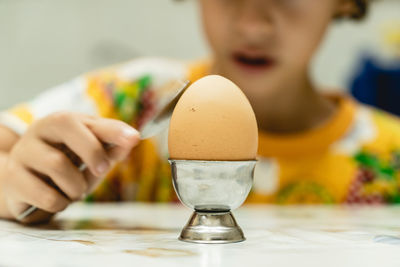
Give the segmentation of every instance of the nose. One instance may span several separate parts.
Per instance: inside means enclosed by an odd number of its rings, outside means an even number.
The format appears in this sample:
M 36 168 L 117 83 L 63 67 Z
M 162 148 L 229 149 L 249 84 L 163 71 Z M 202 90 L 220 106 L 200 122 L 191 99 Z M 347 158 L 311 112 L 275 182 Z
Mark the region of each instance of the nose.
M 236 22 L 238 34 L 250 42 L 260 42 L 266 40 L 271 35 L 273 27 L 273 13 L 268 0 L 243 0 L 237 10 Z

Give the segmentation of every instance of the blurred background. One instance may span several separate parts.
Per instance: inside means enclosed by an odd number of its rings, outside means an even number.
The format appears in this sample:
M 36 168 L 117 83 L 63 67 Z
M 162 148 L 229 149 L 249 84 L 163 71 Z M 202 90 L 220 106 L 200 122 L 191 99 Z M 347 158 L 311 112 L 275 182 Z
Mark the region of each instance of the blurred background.
M 31 98 L 46 89 L 68 80 L 82 73 L 104 66 L 128 60 L 138 56 L 154 56 L 169 57 L 188 60 L 201 58 L 207 55 L 208 51 L 202 36 L 196 1 L 149 0 L 145 1 L 133 0 L 0 0 L 0 110 Z M 315 60 L 312 72 L 317 82 L 327 88 L 338 91 L 348 90 L 365 102 L 379 106 L 377 93 L 364 93 L 383 83 L 390 85 L 390 94 L 400 94 L 400 0 L 381 0 L 374 3 L 367 19 L 362 22 L 339 21 L 332 27 Z M 385 74 L 390 75 L 388 83 Z

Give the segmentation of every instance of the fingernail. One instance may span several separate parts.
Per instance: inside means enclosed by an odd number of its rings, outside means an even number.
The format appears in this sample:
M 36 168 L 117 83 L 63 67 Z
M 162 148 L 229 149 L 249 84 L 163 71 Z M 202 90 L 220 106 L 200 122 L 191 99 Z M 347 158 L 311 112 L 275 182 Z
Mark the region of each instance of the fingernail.
M 96 169 L 99 174 L 103 174 L 108 171 L 109 166 L 108 162 L 104 161 L 98 165 Z
M 131 127 L 124 127 L 122 131 L 123 136 L 126 138 L 130 138 L 135 136 L 139 136 L 139 132 L 133 128 Z

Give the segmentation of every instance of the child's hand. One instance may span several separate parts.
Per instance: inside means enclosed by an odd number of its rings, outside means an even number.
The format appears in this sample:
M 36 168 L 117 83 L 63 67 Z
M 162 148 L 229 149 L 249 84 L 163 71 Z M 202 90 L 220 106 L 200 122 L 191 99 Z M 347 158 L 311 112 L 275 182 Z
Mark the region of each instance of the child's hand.
M 0 172 L 0 193 L 5 200 L 10 213 L 16 217 L 30 205 L 36 206 L 40 209 L 49 213 L 54 213 L 64 210 L 73 200 L 78 200 L 96 186 L 100 180 L 110 169 L 113 163 L 126 157 L 139 140 L 139 133 L 134 129 L 121 121 L 91 117 L 86 115 L 71 113 L 56 113 L 36 122 L 30 126 L 28 130 L 13 147 L 4 168 Z M 87 167 L 86 171 L 80 172 L 78 164 L 73 163 L 67 155 L 59 149 L 60 145 L 73 152 Z M 103 147 L 103 143 L 114 144 L 108 151 Z

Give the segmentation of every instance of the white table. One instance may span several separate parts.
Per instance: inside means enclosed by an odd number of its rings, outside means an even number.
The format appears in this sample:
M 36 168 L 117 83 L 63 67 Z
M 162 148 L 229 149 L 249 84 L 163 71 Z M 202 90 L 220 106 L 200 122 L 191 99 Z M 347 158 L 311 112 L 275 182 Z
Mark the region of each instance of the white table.
M 56 218 L 52 224 L 40 227 L 32 228 L 5 221 L 0 221 L 0 266 L 163 266 L 225 266 L 229 267 L 238 266 L 353 266 L 400 266 L 400 207 L 355 208 L 333 207 L 292 207 L 270 206 L 245 206 L 234 212 L 238 222 L 243 229 L 247 238 L 246 242 L 224 245 L 201 245 L 178 241 L 177 236 L 189 217 L 191 211 L 179 205 L 108 204 L 90 205 L 79 203 L 70 207 Z

